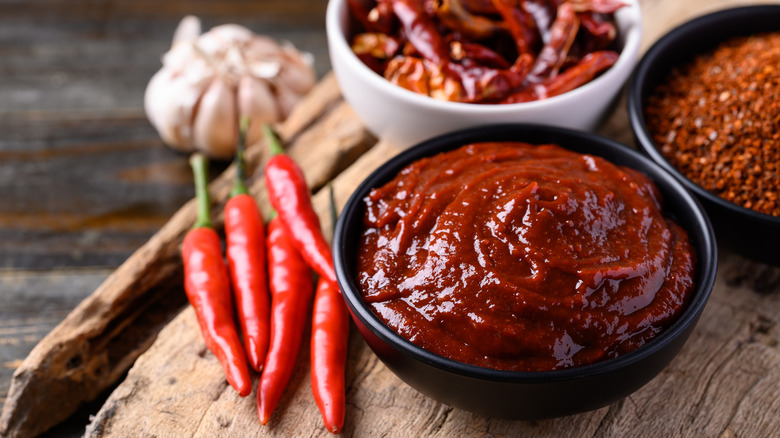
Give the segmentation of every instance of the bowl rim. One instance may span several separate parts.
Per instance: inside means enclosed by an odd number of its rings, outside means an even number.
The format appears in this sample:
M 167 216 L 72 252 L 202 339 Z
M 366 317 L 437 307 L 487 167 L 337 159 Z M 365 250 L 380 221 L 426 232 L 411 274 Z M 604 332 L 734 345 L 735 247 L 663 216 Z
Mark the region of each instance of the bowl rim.
M 352 193 L 337 221 L 333 237 L 334 265 L 342 294 L 352 313 L 378 338 L 395 349 L 435 368 L 466 377 L 489 381 L 524 384 L 537 384 L 566 381 L 606 374 L 630 367 L 657 353 L 672 343 L 687 330 L 695 325 L 708 300 L 714 286 L 717 270 L 717 246 L 713 229 L 708 217 L 698 200 L 664 169 L 642 154 L 614 141 L 593 133 L 537 124 L 513 123 L 478 126 L 448 133 L 421 142 L 401 152 L 373 171 Z M 691 300 L 675 322 L 648 343 L 635 350 L 617 357 L 582 366 L 550 371 L 512 371 L 492 369 L 460 362 L 435 354 L 416 345 L 404 338 L 384 323 L 365 305 L 355 305 L 363 302 L 354 278 L 350 277 L 345 261 L 346 243 L 348 239 L 345 233 L 349 218 L 362 211 L 362 200 L 369 190 L 388 180 L 384 173 L 396 174 L 401 168 L 415 160 L 493 135 L 502 135 L 501 131 L 516 134 L 531 132 L 564 136 L 569 141 L 584 140 L 598 142 L 607 148 L 626 155 L 628 159 L 641 162 L 656 173 L 685 204 L 691 207 L 692 221 L 702 225 L 703 246 L 697 262 L 697 274 L 701 281 L 697 283 Z
M 683 183 L 685 187 L 703 199 L 723 209 L 748 217 L 757 222 L 775 226 L 780 225 L 780 217 L 753 210 L 724 199 L 691 180 L 666 159 L 650 136 L 644 114 L 644 106 L 645 102 L 644 89 L 651 72 L 659 61 L 663 63 L 670 50 L 677 54 L 682 53 L 697 54 L 696 50 L 680 48 L 679 38 L 689 39 L 702 30 L 711 28 L 719 23 L 733 22 L 768 13 L 780 16 L 780 4 L 765 4 L 735 7 L 724 9 L 698 16 L 677 26 L 658 39 L 641 57 L 628 81 L 627 96 L 628 118 L 639 147 L 657 163 Z M 721 41 L 728 39 L 734 34 L 724 34 Z M 778 31 L 780 31 L 780 22 L 778 22 Z
M 642 17 L 639 0 L 626 0 L 628 7 L 616 11 L 616 19 L 619 35 L 623 36 L 623 45 L 616 63 L 596 78 L 572 90 L 557 96 L 528 102 L 501 104 L 484 104 L 444 101 L 421 95 L 393 84 L 376 74 L 357 57 L 349 46 L 341 25 L 341 10 L 347 8 L 346 0 L 329 0 L 326 12 L 326 33 L 329 45 L 332 49 L 331 57 L 340 56 L 350 70 L 355 71 L 374 87 L 380 90 L 386 95 L 390 95 L 409 104 L 422 106 L 425 110 L 452 112 L 474 112 L 488 114 L 495 114 L 515 111 L 522 109 L 532 111 L 583 95 L 603 83 L 617 82 L 624 83 L 616 76 L 624 69 L 631 73 L 638 58 L 642 36 Z

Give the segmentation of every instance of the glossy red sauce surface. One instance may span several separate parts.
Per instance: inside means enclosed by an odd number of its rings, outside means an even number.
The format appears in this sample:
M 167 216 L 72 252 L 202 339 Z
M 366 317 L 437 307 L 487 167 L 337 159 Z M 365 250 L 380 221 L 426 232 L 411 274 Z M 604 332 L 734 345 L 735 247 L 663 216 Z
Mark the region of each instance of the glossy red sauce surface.
M 618 356 L 642 346 L 675 320 L 693 291 L 694 251 L 684 230 L 661 214 L 659 191 L 645 175 L 594 156 L 577 154 L 554 145 L 533 145 L 503 142 L 474 144 L 414 162 L 383 187 L 373 189 L 365 199 L 366 213 L 358 258 L 359 284 L 363 297 L 378 317 L 409 341 L 432 352 L 465 363 L 503 370 L 544 371 L 583 365 Z

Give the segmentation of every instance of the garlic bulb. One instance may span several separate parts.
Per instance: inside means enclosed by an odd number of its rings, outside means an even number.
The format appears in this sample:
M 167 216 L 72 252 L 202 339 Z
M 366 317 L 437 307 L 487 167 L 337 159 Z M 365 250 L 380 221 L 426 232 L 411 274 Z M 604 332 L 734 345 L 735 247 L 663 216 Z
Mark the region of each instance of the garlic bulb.
M 295 103 L 312 88 L 316 81 L 312 56 L 298 51 L 289 43 L 281 44 L 269 37 L 255 34 L 246 28 L 235 24 L 220 25 L 203 34 L 198 17 L 186 16 L 180 23 L 175 32 L 171 49 L 161 57 L 163 66 L 151 79 L 145 91 L 144 104 L 147 116 L 165 143 L 178 150 L 187 151 L 198 150 L 215 159 L 229 159 L 234 154 L 238 133 L 238 120 L 243 117 L 250 118 L 250 130 L 247 135 L 248 145 L 258 141 L 262 135 L 261 125 L 285 120 Z

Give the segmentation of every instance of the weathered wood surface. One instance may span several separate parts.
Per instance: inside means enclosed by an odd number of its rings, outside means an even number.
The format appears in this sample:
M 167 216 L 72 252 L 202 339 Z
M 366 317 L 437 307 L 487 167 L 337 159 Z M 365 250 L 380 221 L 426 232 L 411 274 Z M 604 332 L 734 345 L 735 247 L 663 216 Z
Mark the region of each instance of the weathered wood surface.
M 780 270 L 751 263 L 731 254 L 723 253 L 715 292 L 696 331 L 680 356 L 659 377 L 627 399 L 596 412 L 544 422 L 508 422 L 476 416 L 440 405 L 406 387 L 380 364 L 353 332 L 348 373 L 349 388 L 346 435 L 433 436 L 535 435 L 546 436 L 779 436 L 778 405 L 778 299 Z M 96 436 L 277 436 L 326 435 L 311 397 L 307 373 L 308 352 L 303 350 L 290 388 L 268 428 L 256 423 L 254 393 L 244 400 L 233 395 L 221 378 L 217 363 L 199 340 L 192 313 L 174 306 L 165 316 L 173 319 L 100 410 L 89 431 Z M 61 229 L 62 235 L 77 234 L 64 245 L 51 245 L 57 233 L 44 234 L 46 244 L 32 245 L 37 252 L 26 250 L 31 245 L 28 231 L 20 233 L 16 219 L 37 217 L 20 211 L 3 217 L 0 230 L 6 238 L 4 266 L 49 267 L 53 264 L 36 265 L 38 258 L 64 251 L 49 260 L 66 261 L 76 266 L 105 266 L 106 254 L 123 254 L 119 251 L 100 253 L 93 248 L 95 241 L 130 235 L 127 231 L 134 224 L 146 224 L 134 239 L 161 226 L 190 195 L 187 162 L 163 149 L 150 153 L 161 165 L 145 159 L 129 176 L 170 175 L 161 187 L 178 187 L 178 194 L 159 200 L 163 208 L 122 210 L 120 201 L 113 213 L 102 216 L 106 221 L 79 222 L 75 212 L 59 211 L 71 229 Z M 55 114 L 56 100 L 43 100 L 52 107 L 40 113 L 34 106 L 22 107 L 21 114 L 4 108 L 0 124 L 15 134 L 0 141 L 0 151 L 9 169 L 52 158 L 46 141 L 67 143 L 57 134 L 77 121 L 91 121 L 77 126 L 85 135 L 96 133 L 99 142 L 122 144 L 134 136 L 134 126 L 147 131 L 123 150 L 135 150 L 133 145 L 146 144 L 148 152 L 154 143 L 140 111 L 138 82 L 118 92 L 132 103 L 109 118 L 98 111 L 67 115 Z M 82 273 L 57 270 L 43 273 L 44 277 L 73 286 L 49 293 L 37 274 L 24 271 L 1 276 L 2 299 L 8 302 L 26 285 L 33 285 L 50 310 L 48 320 L 60 319 L 69 308 L 51 303 L 49 296 L 76 302 L 94 289 L 108 272 L 103 268 Z M 640 0 L 645 16 L 645 48 L 665 30 L 696 14 L 730 5 L 778 2 Z M 22 304 L 0 308 L 0 329 L 8 330 L 7 344 L 0 343 L 0 356 L 8 370 L 21 362 L 12 356 L 5 356 L 8 344 L 40 338 L 36 316 L 12 318 L 37 307 Z M 360 158 L 362 164 L 347 168 L 336 180 L 337 199 L 342 203 L 361 176 L 393 152 L 380 143 Z M 323 171 L 307 167 L 321 163 L 316 154 L 302 154 L 311 186 L 319 187 L 355 156 Z M 601 132 L 628 145 L 632 142 L 622 104 Z M 342 113 L 306 135 L 313 140 L 327 138 L 337 119 L 349 118 L 349 110 L 335 102 L 328 114 Z M 132 358 L 146 348 L 161 325 L 160 321 L 132 345 Z M 1 95 L 25 101 L 19 81 L 0 86 Z M 60 15 L 66 20 L 80 19 L 58 2 L 44 21 Z M 14 191 L 8 178 L 9 205 L 36 205 Z M 288 140 L 306 126 L 287 125 L 279 130 Z M 288 1 L 297 14 L 312 17 L 301 5 L 314 1 Z M 160 13 L 166 17 L 197 11 L 165 8 Z M 25 3 L 3 19 L 14 20 L 28 10 Z M 141 9 L 117 2 L 116 10 L 138 14 Z M 121 41 L 127 31 L 106 29 L 111 37 Z M 21 31 L 18 26 L 4 29 L 0 37 Z M 39 152 L 24 152 L 28 145 L 44 145 Z M 283 21 L 277 32 L 300 25 Z M 20 236 L 29 238 L 13 248 L 8 245 Z M 114 310 L 102 316 L 119 315 L 117 304 L 107 303 Z M 76 323 L 75 330 L 82 333 L 94 329 Z M 109 224 L 124 224 L 123 234 L 113 230 Z M 148 168 L 160 165 L 166 172 L 149 173 Z M 227 191 L 218 184 L 213 187 L 218 197 Z M 281 2 L 268 2 L 271 8 L 285 9 Z M 368 137 L 355 151 L 365 149 L 372 140 Z M 227 10 L 235 12 L 237 3 L 228 3 Z M 323 213 L 326 204 L 320 199 L 317 204 Z M 199 3 L 202 12 L 208 13 L 206 3 Z M 128 328 L 133 326 L 133 318 L 125 319 Z M 320 112 L 307 108 L 312 118 Z M 22 128 L 10 129 L 23 119 Z M 72 181 L 87 174 L 83 169 Z M 111 7 L 102 11 L 111 18 Z M 45 89 L 40 96 L 57 92 Z M 163 289 L 175 290 L 173 282 Z M 135 222 L 126 219 L 136 213 Z M 253 185 L 254 194 L 262 187 Z

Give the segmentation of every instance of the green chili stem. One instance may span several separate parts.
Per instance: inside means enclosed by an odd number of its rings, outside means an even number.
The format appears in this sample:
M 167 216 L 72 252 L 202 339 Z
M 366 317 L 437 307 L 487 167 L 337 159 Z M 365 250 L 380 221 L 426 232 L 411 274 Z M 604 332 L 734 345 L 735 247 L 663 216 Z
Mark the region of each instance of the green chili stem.
M 210 200 L 208 190 L 207 174 L 208 166 L 208 162 L 205 156 L 199 153 L 194 153 L 189 160 L 193 170 L 197 203 L 197 218 L 193 228 L 212 227 L 210 216 Z
M 270 124 L 265 124 L 263 127 L 264 138 L 268 141 L 270 150 L 272 156 L 277 155 L 284 154 L 285 152 L 284 148 L 281 145 L 278 138 L 274 132 Z
M 242 117 L 239 126 L 239 135 L 237 147 L 234 160 L 236 170 L 234 186 L 230 193 L 231 197 L 243 194 L 248 194 L 248 190 L 246 184 L 246 166 L 244 157 L 244 153 L 246 146 L 246 136 L 250 120 L 248 117 Z

